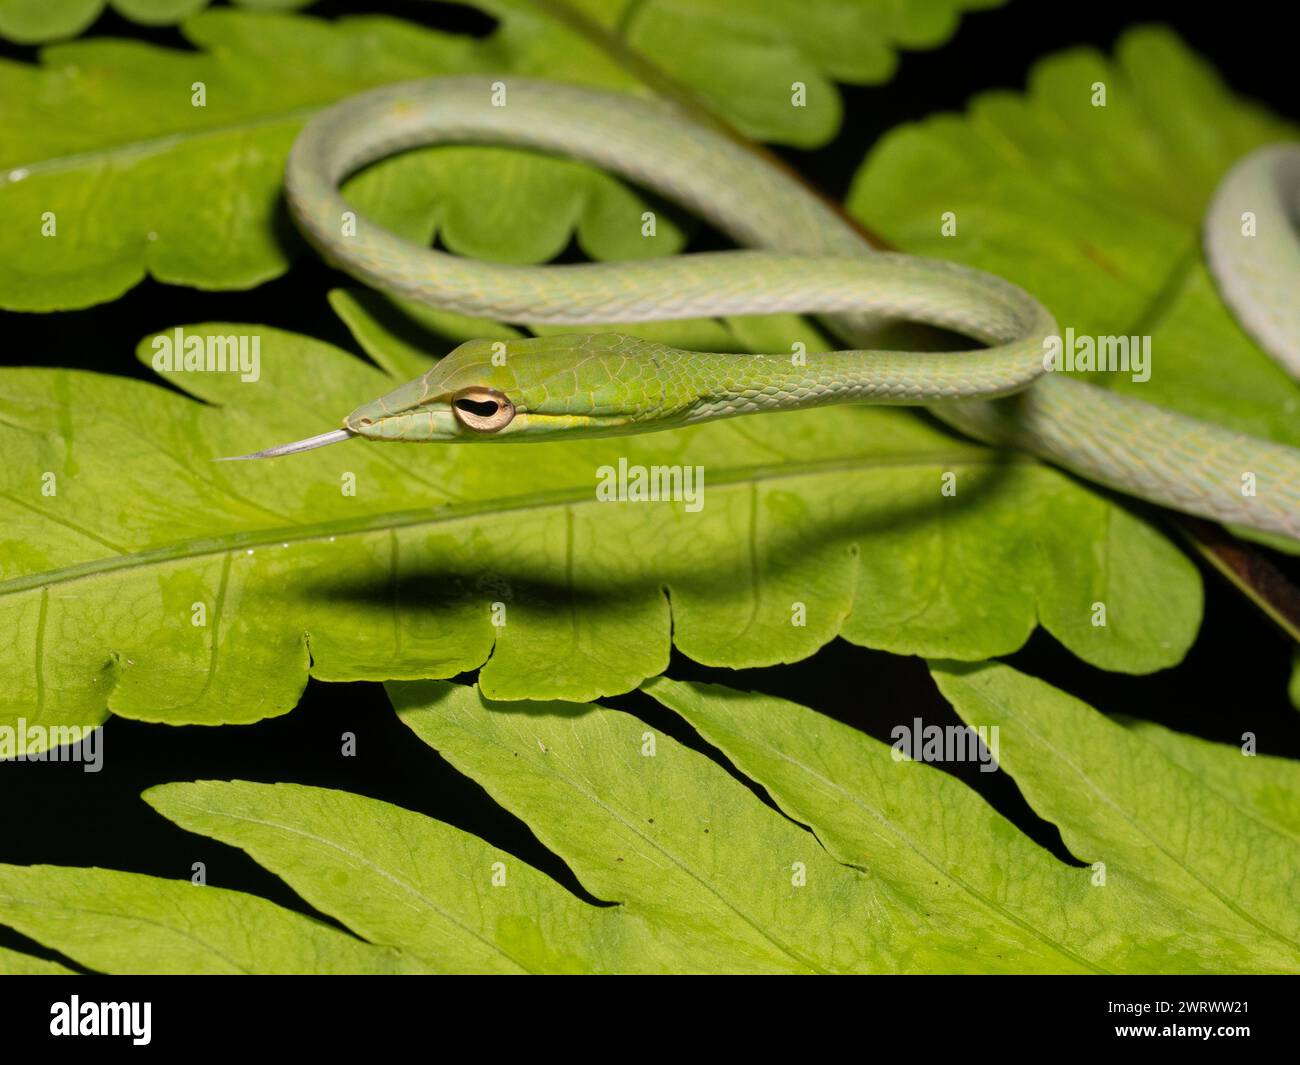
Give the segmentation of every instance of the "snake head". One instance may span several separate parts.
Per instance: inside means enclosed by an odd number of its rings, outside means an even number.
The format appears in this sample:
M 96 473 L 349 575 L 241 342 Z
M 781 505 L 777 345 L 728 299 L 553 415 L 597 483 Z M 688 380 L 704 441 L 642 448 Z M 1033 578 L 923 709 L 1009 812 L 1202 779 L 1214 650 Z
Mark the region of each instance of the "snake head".
M 660 375 L 664 347 L 614 333 L 526 338 L 506 341 L 474 340 L 459 346 L 425 374 L 354 410 L 343 420 L 343 428 L 222 461 L 271 458 L 307 451 L 361 436 L 375 440 L 425 442 L 533 441 L 572 435 L 605 436 L 672 427 L 679 423 L 695 394 L 677 390 L 678 401 L 668 403 Z
M 635 423 L 647 408 L 639 399 L 643 342 L 614 334 L 537 337 L 511 340 L 473 340 L 458 347 L 423 375 L 356 409 L 343 420 L 347 431 L 376 440 L 460 443 L 552 439 L 562 435 L 609 435 L 635 430 Z

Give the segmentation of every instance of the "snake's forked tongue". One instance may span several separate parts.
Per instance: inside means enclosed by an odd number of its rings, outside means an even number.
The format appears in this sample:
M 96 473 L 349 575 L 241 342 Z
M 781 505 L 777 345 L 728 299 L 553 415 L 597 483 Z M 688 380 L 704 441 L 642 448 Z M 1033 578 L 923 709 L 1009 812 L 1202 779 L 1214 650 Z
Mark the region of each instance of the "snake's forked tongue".
M 212 461 L 237 461 L 277 457 L 312 450 L 349 439 L 360 434 L 344 429 L 338 429 L 311 437 L 261 450 L 250 454 L 218 458 Z

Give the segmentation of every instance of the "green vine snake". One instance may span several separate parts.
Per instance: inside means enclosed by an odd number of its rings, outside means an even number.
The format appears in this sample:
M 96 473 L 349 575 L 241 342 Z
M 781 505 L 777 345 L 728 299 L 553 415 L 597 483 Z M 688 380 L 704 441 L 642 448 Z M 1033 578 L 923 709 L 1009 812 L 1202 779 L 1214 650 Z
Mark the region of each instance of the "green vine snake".
M 284 179 L 289 210 L 308 239 L 325 257 L 372 286 L 441 308 L 513 323 L 574 325 L 788 312 L 817 314 L 842 341 L 860 347 L 886 321 L 903 320 L 949 329 L 983 345 L 968 352 L 848 350 L 813 355 L 700 353 L 615 334 L 593 333 L 464 343 L 420 377 L 353 411 L 336 430 L 239 458 L 263 458 L 299 452 L 358 436 L 390 442 L 520 442 L 656 431 L 743 414 L 851 402 L 925 405 L 943 421 L 987 444 L 1023 448 L 1095 482 L 1177 510 L 1300 539 L 1300 450 L 1243 435 L 1045 370 L 1044 340 L 1058 332 L 1051 315 L 1024 290 L 988 274 L 944 261 L 873 251 L 849 224 L 805 186 L 719 130 L 703 125 L 667 102 L 525 79 L 501 80 L 494 91 L 491 78 L 446 78 L 385 87 L 347 99 L 309 121 L 292 148 Z M 610 170 L 699 214 L 747 250 L 621 262 L 528 266 L 481 262 L 414 245 L 355 214 L 338 191 L 342 179 L 373 161 L 412 147 L 449 142 L 504 144 L 564 154 Z M 1300 248 L 1293 225 L 1300 208 L 1300 146 L 1277 146 L 1256 151 L 1231 170 L 1214 195 L 1204 224 L 1205 253 L 1221 293 L 1247 332 L 1294 375 L 1300 376 Z M 1246 211 L 1255 219 L 1255 236 L 1242 232 Z

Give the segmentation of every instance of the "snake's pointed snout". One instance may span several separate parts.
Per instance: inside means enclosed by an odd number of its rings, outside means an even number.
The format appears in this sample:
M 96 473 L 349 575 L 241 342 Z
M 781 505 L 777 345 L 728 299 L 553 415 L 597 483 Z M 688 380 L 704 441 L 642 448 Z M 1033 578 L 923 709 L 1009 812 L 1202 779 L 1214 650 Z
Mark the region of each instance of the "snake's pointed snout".
M 349 439 L 360 434 L 347 429 L 340 429 L 243 455 L 216 458 L 211 461 L 237 461 L 270 458 L 312 450 Z

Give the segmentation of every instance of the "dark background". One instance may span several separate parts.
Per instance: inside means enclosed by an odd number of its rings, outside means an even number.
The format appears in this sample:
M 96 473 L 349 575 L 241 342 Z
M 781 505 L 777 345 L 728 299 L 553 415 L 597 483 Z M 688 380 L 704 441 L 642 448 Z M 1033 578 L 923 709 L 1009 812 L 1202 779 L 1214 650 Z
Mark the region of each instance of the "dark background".
M 392 802 L 459 826 L 528 861 L 588 898 L 567 869 L 541 846 L 527 828 L 399 724 L 379 685 L 310 683 L 294 713 L 250 726 L 168 728 L 112 718 L 104 729 L 106 771 L 86 775 L 77 764 L 9 763 L 0 768 L 0 862 L 113 867 L 175 878 L 189 877 L 191 862 L 204 861 L 211 884 L 256 892 L 290 907 L 311 912 L 285 885 L 238 850 L 184 832 L 152 812 L 137 796 L 154 783 L 207 778 L 289 781 L 346 789 Z M 1147 20 L 1167 23 L 1217 66 L 1233 88 L 1298 121 L 1292 35 L 1265 29 L 1280 6 L 1269 2 L 1233 4 L 1230 15 L 1210 4 L 1018 1 L 1000 10 L 967 15 L 951 42 L 936 51 L 905 55 L 895 78 L 884 87 L 843 87 L 847 115 L 841 135 L 824 150 L 780 154 L 832 196 L 841 200 L 866 150 L 886 129 L 940 110 L 959 110 L 972 95 L 990 88 L 1022 88 L 1030 65 L 1048 53 L 1086 42 L 1109 52 L 1122 29 Z M 1300 757 L 1300 716 L 1286 703 L 1289 640 L 1236 591 L 1203 565 L 1207 610 L 1199 639 L 1180 667 L 1143 678 L 1102 672 L 1080 662 L 1041 630 L 1008 662 L 1111 713 L 1132 715 L 1217 740 L 1238 743 L 1243 730 L 1257 733 L 1261 752 Z M 131 355 L 141 336 L 174 324 L 208 320 L 255 321 L 310 334 L 362 355 L 323 299 L 329 288 L 347 282 L 306 252 L 287 276 L 248 292 L 209 293 L 145 282 L 111 305 L 44 316 L 0 312 L 5 363 L 69 366 L 149 377 Z M 838 640 L 805 662 L 759 670 L 707 669 L 675 654 L 668 673 L 678 678 L 708 680 L 794 699 L 887 740 L 890 727 L 918 716 L 942 724 L 959 722 L 936 692 L 921 661 L 864 650 Z M 486 34 L 495 23 L 474 10 L 428 2 L 344 3 L 329 0 L 306 13 L 328 17 L 361 11 L 392 14 L 440 28 Z M 982 775 L 959 766 L 953 770 L 1040 844 L 1071 862 L 1055 827 L 1036 816 L 1004 773 Z M 680 719 L 637 693 L 609 700 L 696 749 L 708 749 Z M 84 35 L 125 36 L 189 48 L 175 28 L 144 29 L 109 12 Z M 45 956 L 51 953 L 0 927 L 0 943 Z M 33 61 L 37 50 L 0 43 L 0 57 Z M 358 757 L 340 757 L 340 736 L 356 733 Z M 717 238 L 703 230 L 694 247 L 712 247 Z M 1272 555 L 1296 580 L 1300 566 Z

